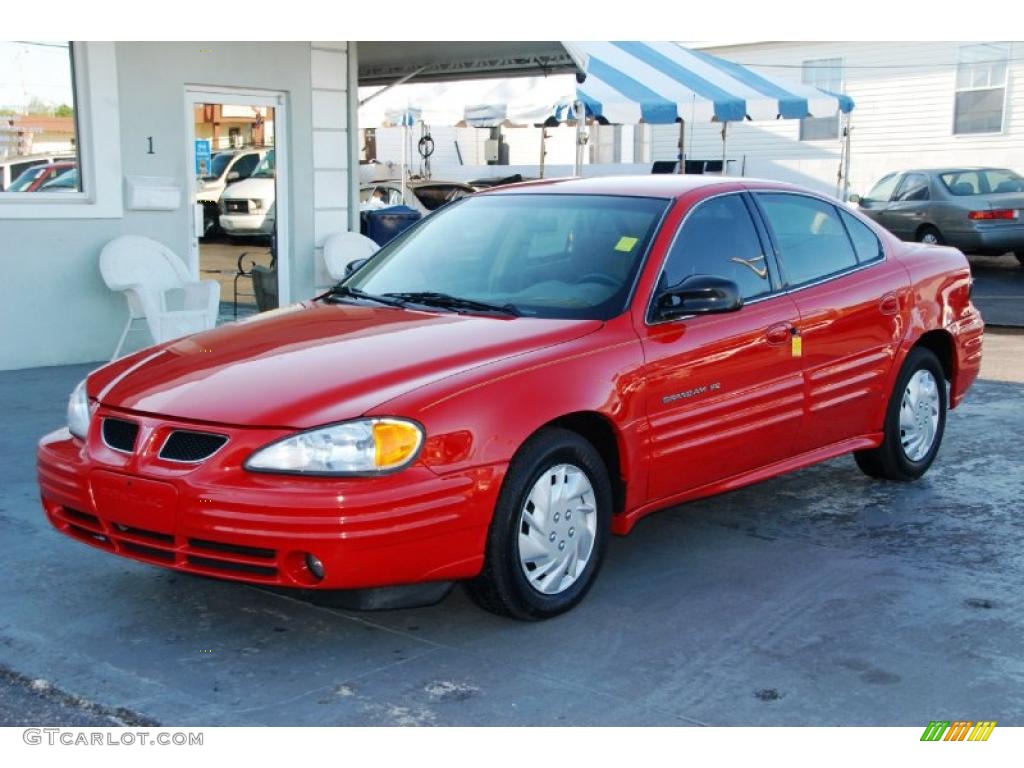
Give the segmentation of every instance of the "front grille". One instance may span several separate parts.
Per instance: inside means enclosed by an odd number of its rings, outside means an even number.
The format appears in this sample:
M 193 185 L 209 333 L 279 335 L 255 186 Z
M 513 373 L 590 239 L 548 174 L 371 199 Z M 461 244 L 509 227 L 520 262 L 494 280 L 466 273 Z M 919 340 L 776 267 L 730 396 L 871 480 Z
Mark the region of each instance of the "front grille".
M 103 418 L 102 433 L 103 440 L 108 447 L 122 452 L 129 453 L 133 451 L 139 428 L 137 423 L 114 418 Z
M 275 567 L 222 560 L 194 555 L 187 555 L 187 562 L 191 565 L 207 569 L 242 573 L 260 576 L 276 577 L 277 571 Z
M 119 523 L 113 523 L 113 527 L 120 533 L 142 538 L 169 545 L 174 545 L 174 536 L 170 534 L 161 533 L 124 525 Z
M 120 548 L 124 551 L 140 556 L 157 560 L 168 563 L 174 563 L 175 557 L 173 551 L 164 550 L 154 547 L 143 545 L 130 541 L 121 541 Z
M 191 548 L 219 552 L 237 554 L 255 558 L 268 559 L 273 559 L 276 555 L 276 551 L 272 549 L 258 548 L 240 545 L 223 543 L 191 538 L 187 541 Z
M 225 200 L 225 210 L 229 213 L 249 213 L 249 204 L 248 200 Z
M 159 458 L 171 461 L 193 463 L 204 460 L 210 456 L 226 443 L 227 437 L 223 435 L 209 433 L 178 430 L 170 434 L 159 453 Z
M 278 563 L 279 552 L 274 549 L 193 538 L 180 538 L 167 531 L 157 531 L 130 526 L 105 517 L 102 513 L 95 515 L 67 507 L 57 507 L 53 513 L 59 529 L 78 540 L 111 551 L 155 564 L 169 566 L 186 571 L 245 578 L 251 581 L 280 582 Z

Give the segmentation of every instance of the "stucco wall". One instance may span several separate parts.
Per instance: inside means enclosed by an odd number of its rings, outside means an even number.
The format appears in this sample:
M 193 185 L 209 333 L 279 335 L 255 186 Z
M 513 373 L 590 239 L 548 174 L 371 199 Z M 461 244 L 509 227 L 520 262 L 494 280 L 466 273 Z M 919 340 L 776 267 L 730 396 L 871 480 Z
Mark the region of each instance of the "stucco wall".
M 185 85 L 225 86 L 286 92 L 290 139 L 287 149 L 290 166 L 291 297 L 311 296 L 315 281 L 313 210 L 314 200 L 311 53 L 310 42 L 266 43 L 117 43 L 116 49 L 122 176 L 169 176 L 187 190 Z M 188 252 L 191 210 L 184 198 L 182 208 L 168 212 L 124 211 L 123 217 L 107 219 L 0 219 L 0 369 L 104 360 L 110 356 L 128 314 L 122 296 L 106 290 L 98 271 L 98 254 L 104 243 L 121 234 L 141 234 L 161 241 L 184 258 Z M 154 155 L 147 154 L 149 136 L 153 137 Z

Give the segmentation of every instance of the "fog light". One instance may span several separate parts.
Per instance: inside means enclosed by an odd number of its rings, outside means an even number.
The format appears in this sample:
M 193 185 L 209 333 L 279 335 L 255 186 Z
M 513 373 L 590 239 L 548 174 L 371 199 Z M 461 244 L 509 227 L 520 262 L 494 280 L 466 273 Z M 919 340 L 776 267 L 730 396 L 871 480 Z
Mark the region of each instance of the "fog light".
M 307 568 L 318 581 L 323 579 L 325 573 L 323 563 L 316 557 L 310 553 L 305 554 L 305 563 Z

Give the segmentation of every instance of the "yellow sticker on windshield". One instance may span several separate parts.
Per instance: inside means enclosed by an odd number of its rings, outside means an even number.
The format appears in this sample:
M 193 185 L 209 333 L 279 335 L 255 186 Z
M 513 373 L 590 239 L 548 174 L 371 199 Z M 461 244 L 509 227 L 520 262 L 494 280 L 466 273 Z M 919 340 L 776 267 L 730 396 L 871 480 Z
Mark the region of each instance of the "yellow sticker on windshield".
M 628 253 L 635 247 L 639 239 L 635 237 L 622 236 L 616 245 L 614 250 Z

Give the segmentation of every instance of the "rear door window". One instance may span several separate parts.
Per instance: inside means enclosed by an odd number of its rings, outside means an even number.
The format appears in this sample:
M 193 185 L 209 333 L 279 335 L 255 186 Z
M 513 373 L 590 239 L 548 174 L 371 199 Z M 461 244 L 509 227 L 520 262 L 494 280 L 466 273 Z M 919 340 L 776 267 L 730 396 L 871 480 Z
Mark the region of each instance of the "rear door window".
M 925 174 L 910 173 L 905 176 L 898 189 L 895 196 L 895 201 L 924 201 L 929 199 L 929 183 L 928 178 Z
M 824 201 L 808 196 L 784 193 L 758 193 L 757 198 L 763 210 L 778 249 L 784 278 L 789 286 L 800 286 L 833 275 L 857 266 L 858 260 L 851 242 L 834 206 Z

